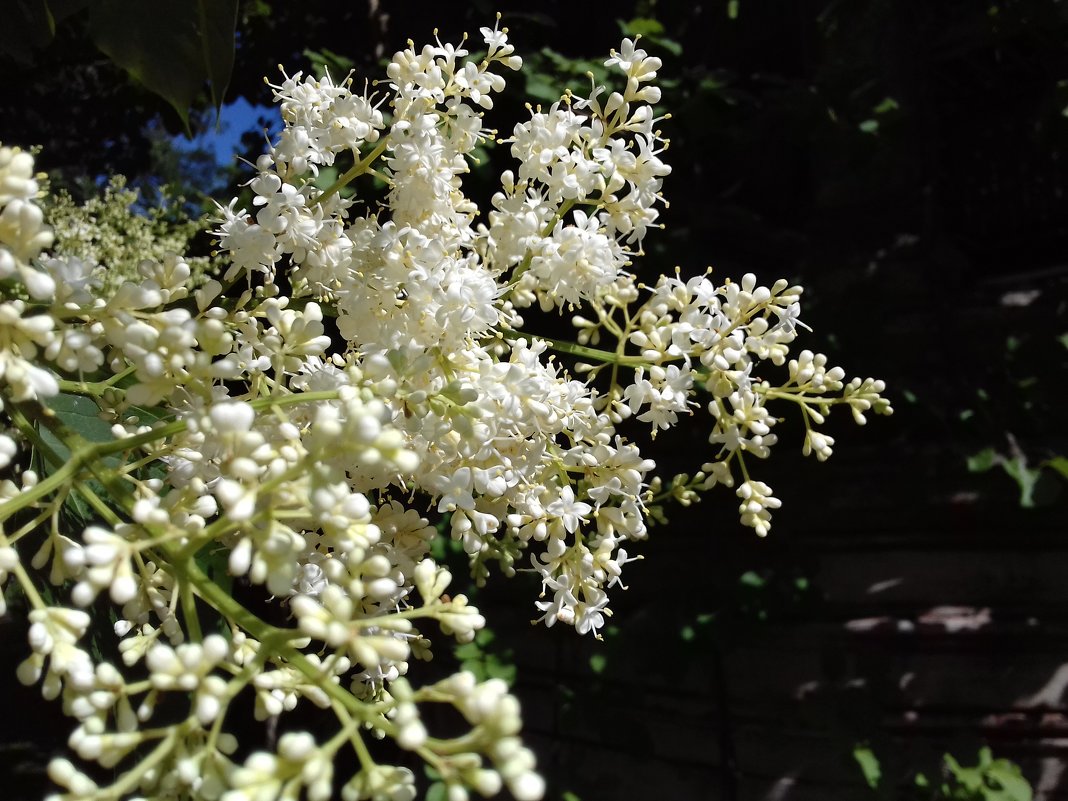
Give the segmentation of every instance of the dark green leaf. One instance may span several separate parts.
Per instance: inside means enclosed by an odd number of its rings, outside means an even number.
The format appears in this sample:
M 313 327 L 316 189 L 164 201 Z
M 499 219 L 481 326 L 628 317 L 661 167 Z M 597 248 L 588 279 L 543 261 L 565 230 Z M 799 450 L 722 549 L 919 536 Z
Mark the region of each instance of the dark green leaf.
M 84 396 L 62 393 L 48 401 L 49 407 L 64 426 L 90 442 L 107 442 L 113 439 L 110 425 L 100 418 L 98 408 L 92 400 Z M 34 466 L 44 476 L 49 475 L 69 459 L 71 454 L 67 445 L 47 428 L 42 427 L 39 431 L 42 442 L 58 461 L 52 461 L 40 453 L 35 453 Z M 95 518 L 87 501 L 76 491 L 67 496 L 63 509 L 64 514 L 73 527 L 80 528 L 90 524 Z M 98 481 L 88 481 L 86 486 L 99 496 L 106 494 Z M 117 455 L 104 458 L 103 463 L 111 469 L 120 465 L 120 459 Z
M 148 89 L 166 100 L 174 107 L 189 132 L 188 113 L 205 82 L 209 81 L 212 99 L 218 109 L 229 80 L 233 63 L 237 0 L 174 0 L 164 3 L 147 3 L 136 0 L 97 0 L 90 9 L 90 32 L 97 47 Z
M 1006 760 L 998 760 L 988 769 L 988 775 L 998 783 L 1003 791 L 1003 797 L 1012 801 L 1032 801 L 1033 793 L 1031 785 L 1020 773 L 1018 766 Z
M 212 102 L 218 115 L 221 109 L 233 69 L 235 50 L 235 36 L 238 8 L 238 0 L 197 0 L 197 7 L 201 49 L 212 98 Z
M 30 63 L 33 49 L 47 45 L 53 38 L 55 31 L 55 20 L 46 0 L 14 0 L 3 9 L 3 21 L 0 25 L 0 54 L 23 63 Z
M 196 554 L 195 561 L 204 573 L 218 586 L 224 589 L 229 595 L 232 591 L 233 579 L 229 572 L 229 563 L 228 552 L 217 547 L 209 546 Z

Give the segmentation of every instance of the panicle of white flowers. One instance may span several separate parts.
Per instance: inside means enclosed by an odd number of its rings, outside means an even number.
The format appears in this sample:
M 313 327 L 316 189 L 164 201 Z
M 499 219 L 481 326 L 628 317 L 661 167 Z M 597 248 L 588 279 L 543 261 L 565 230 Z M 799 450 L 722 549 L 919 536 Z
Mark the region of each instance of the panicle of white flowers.
M 793 401 L 807 424 L 803 452 L 826 460 L 835 440 L 816 429 L 835 405 L 847 405 L 857 420 L 891 411 L 880 381 L 847 377 L 821 354 L 789 351 L 800 331 L 800 286 L 665 275 L 646 287 L 629 270 L 647 232 L 658 225 L 667 144 L 654 111 L 660 62 L 629 39 L 605 62 L 619 83 L 535 109 L 503 140 L 516 160 L 483 216 L 462 185 L 476 147 L 495 140 L 482 117 L 520 62 L 500 25 L 481 30 L 486 56 L 440 42 L 395 53 L 383 80 L 354 93 L 351 80 L 288 74 L 272 86 L 285 128 L 255 165 L 250 209 L 235 200 L 218 211 L 216 276 L 202 281 L 203 263 L 159 247 L 175 243 L 115 212 L 130 196 L 114 186 L 101 206 L 117 219 L 95 228 L 65 200 L 52 204 L 58 247 L 39 204 L 40 182 L 28 152 L 0 147 L 0 465 L 20 468 L 17 479 L 0 483 L 0 583 L 13 575 L 27 595 L 31 654 L 18 671 L 78 721 L 69 746 L 83 760 L 129 768 L 105 788 L 62 758 L 49 768 L 64 800 L 190 797 L 207 801 L 414 799 L 419 791 L 409 768 L 375 763 L 364 736 L 388 737 L 435 768 L 452 801 L 507 789 L 521 801 L 541 798 L 545 786 L 520 738 L 519 705 L 503 683 L 460 673 L 433 685 L 416 686 L 413 662 L 429 658 L 433 630 L 467 643 L 487 621 L 464 594 L 446 595 L 453 576 L 430 556 L 439 518 L 467 555 L 479 583 L 495 561 L 506 575 L 529 569 L 541 578 L 538 620 L 597 635 L 611 613 L 610 596 L 665 499 L 691 503 L 717 483 L 736 488 L 741 522 L 764 536 L 781 501 L 749 471 L 776 443 L 774 406 Z M 338 733 L 324 742 L 297 731 L 238 762 L 227 726 L 232 701 L 245 691 L 254 695 L 256 719 L 283 716 L 305 702 L 337 715 Z M 655 435 L 705 408 L 709 449 L 699 471 L 664 481 L 622 424 L 633 416 Z M 71 583 L 70 602 L 89 610 L 109 599 L 122 665 L 148 676 L 134 681 L 85 649 L 91 613 L 44 602 L 35 582 Z M 236 601 L 225 585 L 233 580 L 258 588 L 286 609 L 287 622 L 271 625 Z M 432 736 L 419 710 L 427 703 L 451 704 L 471 728 L 454 739 Z M 530 331 L 541 312 L 574 312 L 575 343 Z M 382 209 L 357 205 L 347 188 L 365 174 L 389 185 Z M 111 437 L 89 436 L 64 409 L 85 402 L 110 426 Z M 81 531 L 51 523 L 71 496 L 91 510 Z M 352 777 L 334 776 L 335 756 L 350 747 L 361 765 Z M 21 468 L 32 447 L 48 467 L 41 475 Z M 315 180 L 328 165 L 342 176 L 325 190 Z M 108 288 L 100 268 L 130 279 Z M 162 708 L 174 725 L 148 726 Z
M 80 204 L 64 189 L 42 197 L 42 207 L 53 231 L 55 251 L 63 254 L 62 276 L 58 288 L 81 294 L 91 285 L 99 297 L 107 297 L 126 281 L 139 281 L 141 261 L 161 262 L 169 256 L 186 252 L 193 237 L 205 227 L 204 219 L 190 218 L 185 209 L 185 199 L 162 189 L 167 207 L 153 206 L 145 208 L 139 190 L 128 187 L 124 176 L 113 176 L 99 196 L 90 197 Z M 211 259 L 205 256 L 186 256 L 185 261 L 191 271 L 189 282 L 191 286 L 200 286 L 211 266 Z

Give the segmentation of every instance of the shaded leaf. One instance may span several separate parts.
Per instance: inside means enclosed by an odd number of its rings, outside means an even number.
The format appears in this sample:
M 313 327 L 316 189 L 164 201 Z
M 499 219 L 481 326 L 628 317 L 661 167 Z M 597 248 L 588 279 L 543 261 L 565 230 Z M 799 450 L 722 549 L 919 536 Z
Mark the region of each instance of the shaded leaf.
M 3 14 L 3 24 L 0 24 L 0 54 L 22 63 L 29 63 L 32 58 L 32 51 L 48 44 L 53 38 L 55 31 L 55 20 L 46 0 L 13 0 L 5 6 Z
M 48 405 L 62 424 L 90 442 L 107 442 L 113 439 L 110 424 L 100 418 L 98 406 L 89 398 L 78 395 L 62 393 L 48 400 Z M 41 454 L 35 461 L 35 467 L 43 477 L 50 475 L 71 457 L 71 453 L 67 445 L 47 428 L 42 427 L 39 432 L 42 441 L 58 459 L 58 463 L 51 462 Z M 92 510 L 79 493 L 73 492 L 68 495 L 63 508 L 71 523 L 77 527 L 88 525 L 95 519 Z M 102 462 L 109 468 L 118 467 L 121 461 L 118 455 L 106 457 Z M 87 482 L 88 487 L 99 496 L 105 495 L 102 485 L 93 480 Z
M 217 121 L 230 80 L 233 68 L 235 53 L 235 36 L 238 8 L 237 0 L 196 0 L 199 23 L 200 42 L 213 104 L 216 110 Z
M 553 82 L 547 77 L 535 74 L 526 81 L 526 94 L 535 101 L 540 101 L 548 103 L 553 103 L 560 99 L 560 90 L 558 85 Z
M 352 59 L 326 48 L 315 50 L 308 48 L 303 51 L 303 55 L 310 61 L 315 68 L 317 73 L 321 74 L 333 70 L 335 77 L 339 79 L 347 73 L 355 68 L 355 63 Z
M 174 107 L 189 134 L 188 112 L 205 81 L 209 81 L 212 99 L 218 111 L 232 71 L 234 52 L 234 36 L 237 14 L 237 0 L 172 0 L 166 3 L 147 3 L 134 0 L 99 0 L 92 4 L 90 12 L 90 32 L 97 47 L 148 89 L 163 98 Z

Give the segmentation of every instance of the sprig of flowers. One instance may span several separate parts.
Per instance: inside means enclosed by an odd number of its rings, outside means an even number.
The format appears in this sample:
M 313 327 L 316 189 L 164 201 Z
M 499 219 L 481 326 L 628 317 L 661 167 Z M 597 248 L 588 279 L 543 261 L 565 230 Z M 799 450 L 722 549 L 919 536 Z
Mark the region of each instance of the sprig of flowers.
M 43 462 L 0 484 L 0 582 L 14 576 L 28 598 L 31 654 L 18 673 L 78 720 L 69 745 L 81 759 L 126 769 L 105 786 L 61 758 L 49 768 L 62 799 L 177 798 L 234 801 L 293 798 L 412 799 L 417 793 L 411 769 L 375 762 L 365 736 L 387 737 L 436 769 L 454 801 L 507 788 L 521 801 L 544 794 L 532 754 L 521 742 L 518 704 L 501 682 L 459 673 L 434 685 L 414 686 L 413 660 L 429 659 L 432 630 L 468 642 L 486 621 L 463 594 L 445 595 L 453 577 L 430 557 L 433 515 L 446 515 L 480 582 L 495 561 L 507 575 L 528 568 L 542 577 L 537 619 L 596 635 L 610 614 L 609 597 L 662 499 L 692 500 L 715 484 L 737 485 L 741 522 L 766 535 L 778 498 L 748 471 L 776 443 L 769 403 L 795 402 L 807 424 L 804 452 L 825 460 L 835 441 L 816 429 L 834 405 L 848 405 L 859 423 L 867 412 L 890 413 L 880 381 L 852 379 L 810 350 L 788 359 L 800 322 L 800 287 L 665 276 L 647 288 L 629 271 L 647 232 L 657 226 L 667 145 L 652 111 L 660 62 L 629 39 L 606 61 L 625 85 L 537 108 L 504 139 L 516 160 L 484 216 L 462 189 L 475 147 L 494 136 L 481 118 L 506 83 L 501 71 L 522 68 L 503 28 L 482 29 L 485 57 L 441 42 L 397 52 L 374 92 L 296 72 L 273 86 L 285 128 L 256 164 L 251 210 L 233 201 L 218 211 L 216 277 L 201 283 L 180 254 L 144 258 L 135 279 L 104 293 L 92 260 L 52 245 L 29 153 L 0 148 L 0 400 L 4 417 L 0 461 L 22 467 L 31 448 Z M 322 744 L 301 731 L 283 734 L 275 750 L 239 758 L 227 722 L 233 700 L 254 693 L 257 718 L 282 715 L 304 702 L 334 712 L 338 732 Z M 707 461 L 696 474 L 663 480 L 619 425 L 634 416 L 656 435 L 702 407 L 711 415 Z M 98 595 L 113 603 L 122 664 L 148 674 L 139 681 L 90 656 L 83 644 Z M 230 573 L 278 600 L 289 619 L 271 624 L 241 605 L 201 568 L 203 559 L 220 553 Z M 88 440 L 52 409 L 59 395 L 88 397 L 111 427 L 110 439 Z M 529 331 L 523 315 L 532 307 L 574 312 L 575 343 Z M 432 735 L 418 710 L 427 703 L 451 704 L 471 727 L 457 738 Z M 389 184 L 382 207 L 362 207 L 340 190 L 371 173 Z M 96 521 L 79 531 L 61 525 L 61 508 L 73 496 L 89 506 Z M 361 768 L 349 778 L 333 776 L 335 756 L 351 747 Z M 45 601 L 38 585 L 72 585 L 69 608 Z M 321 190 L 315 181 L 321 167 L 350 164 L 336 184 Z M 161 706 L 179 723 L 151 727 Z M 758 375 L 785 366 L 781 385 Z

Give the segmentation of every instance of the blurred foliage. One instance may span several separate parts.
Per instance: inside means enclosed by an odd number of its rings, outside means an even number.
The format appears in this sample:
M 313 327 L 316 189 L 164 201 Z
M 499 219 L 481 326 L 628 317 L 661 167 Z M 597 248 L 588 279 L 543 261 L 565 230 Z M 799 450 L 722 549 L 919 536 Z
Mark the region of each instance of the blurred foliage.
M 966 461 L 968 469 L 974 473 L 983 473 L 999 467 L 1019 488 L 1019 505 L 1023 508 L 1032 508 L 1053 503 L 1064 497 L 1064 481 L 1068 481 L 1068 457 L 1051 441 L 1042 456 L 1037 458 L 1026 453 L 1012 433 L 1005 431 L 1006 449 L 987 447 L 968 457 Z M 1054 355 L 1045 354 L 1036 360 L 1032 354 L 1031 360 L 1032 369 L 1022 374 L 1015 370 L 1014 383 L 1018 387 L 1023 408 L 1016 418 L 1041 417 L 1048 419 L 1055 414 L 1059 416 L 1063 407 L 1061 380 L 1068 375 L 1068 355 L 1059 349 Z M 1006 359 L 1016 361 L 1013 357 L 1028 345 L 1015 336 L 1010 336 L 1006 344 Z M 979 398 L 981 405 L 988 405 L 990 394 L 980 389 Z M 1054 340 L 1068 349 L 1068 334 Z M 973 413 L 969 410 L 964 419 L 970 419 Z
M 994 759 L 991 749 L 984 747 L 979 750 L 977 765 L 964 766 L 951 754 L 944 754 L 940 776 L 934 780 L 922 772 L 912 775 L 911 785 L 891 786 L 884 776 L 879 759 L 865 743 L 854 747 L 853 756 L 870 788 L 882 797 L 920 801 L 1032 801 L 1033 793 L 1031 785 L 1023 776 L 1018 765 L 1004 758 Z

